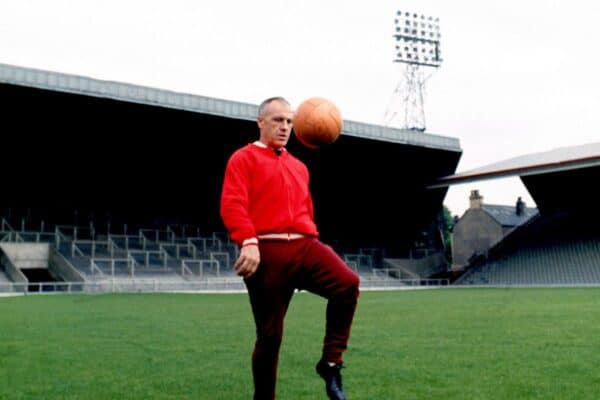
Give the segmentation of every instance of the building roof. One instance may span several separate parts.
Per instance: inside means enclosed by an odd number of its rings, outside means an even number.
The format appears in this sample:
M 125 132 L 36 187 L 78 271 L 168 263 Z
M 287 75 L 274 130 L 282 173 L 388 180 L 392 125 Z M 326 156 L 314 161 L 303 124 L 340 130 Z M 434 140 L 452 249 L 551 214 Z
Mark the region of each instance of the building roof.
M 539 213 L 537 208 L 525 207 L 521 215 L 517 215 L 514 206 L 501 205 L 483 204 L 481 208 L 496 221 L 503 226 L 507 226 L 512 227 L 521 225 Z
M 600 166 L 600 142 L 560 148 L 544 152 L 530 154 L 519 156 L 478 168 L 458 173 L 440 178 L 437 183 L 431 186 L 432 188 L 487 179 L 498 178 L 517 175 L 521 176 L 536 175 L 569 170 Z
M 0 64 L 0 83 L 10 84 L 98 97 L 183 110 L 244 120 L 256 120 L 257 105 L 166 90 L 118 82 L 94 79 L 94 78 L 22 67 L 4 64 Z M 444 150 L 461 153 L 459 140 L 455 138 L 352 121 L 344 120 L 343 134 L 363 138 Z

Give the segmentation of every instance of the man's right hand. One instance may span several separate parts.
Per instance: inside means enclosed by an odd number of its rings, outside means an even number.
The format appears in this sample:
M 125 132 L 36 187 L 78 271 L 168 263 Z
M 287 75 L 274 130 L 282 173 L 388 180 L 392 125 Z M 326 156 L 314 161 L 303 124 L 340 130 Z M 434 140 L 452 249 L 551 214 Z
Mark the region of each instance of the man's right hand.
M 248 278 L 253 275 L 256 271 L 260 262 L 260 253 L 258 245 L 254 244 L 250 244 L 245 246 L 241 248 L 240 254 L 233 267 L 237 274 L 245 278 Z

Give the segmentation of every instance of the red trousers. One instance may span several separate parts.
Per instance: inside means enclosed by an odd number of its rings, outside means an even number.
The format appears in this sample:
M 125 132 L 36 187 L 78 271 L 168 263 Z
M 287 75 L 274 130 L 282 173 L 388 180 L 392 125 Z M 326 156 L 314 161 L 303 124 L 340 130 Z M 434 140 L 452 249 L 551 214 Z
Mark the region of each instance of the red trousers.
M 347 347 L 352 322 L 359 294 L 359 278 L 332 249 L 315 238 L 304 238 L 290 241 L 261 241 L 259 245 L 260 249 L 261 262 L 255 274 L 245 281 L 249 295 L 256 327 L 256 342 L 252 357 L 252 365 L 255 391 L 254 400 L 274 400 L 279 351 L 282 339 L 285 315 L 295 289 L 301 289 L 320 295 L 328 300 L 326 312 L 326 329 L 323 346 L 323 359 L 333 362 L 342 362 L 342 354 Z

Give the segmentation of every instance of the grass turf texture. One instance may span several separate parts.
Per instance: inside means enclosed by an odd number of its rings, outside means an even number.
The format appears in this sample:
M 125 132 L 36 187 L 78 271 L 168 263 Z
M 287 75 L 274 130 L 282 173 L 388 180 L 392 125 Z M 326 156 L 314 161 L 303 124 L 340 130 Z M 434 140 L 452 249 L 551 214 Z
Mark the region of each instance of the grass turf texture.
M 600 289 L 453 289 L 362 293 L 346 358 L 348 368 L 344 369 L 344 382 L 350 399 L 596 399 L 600 378 L 597 362 L 600 345 L 600 327 L 597 316 L 600 305 Z M 104 295 L 59 295 L 0 298 L 0 399 L 250 399 L 252 391 L 250 358 L 254 337 L 250 308 L 245 294 L 108 294 Z M 320 354 L 323 331 L 325 301 L 315 296 L 302 293 L 294 296 L 286 321 L 286 331 L 280 359 L 278 398 L 292 400 L 325 398 L 322 382 L 313 371 Z

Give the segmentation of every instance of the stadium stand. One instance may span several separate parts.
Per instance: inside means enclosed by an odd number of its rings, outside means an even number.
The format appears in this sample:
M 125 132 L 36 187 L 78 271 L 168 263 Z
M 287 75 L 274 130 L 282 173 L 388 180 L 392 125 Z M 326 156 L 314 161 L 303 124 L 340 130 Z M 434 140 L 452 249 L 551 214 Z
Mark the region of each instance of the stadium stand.
M 87 231 L 86 227 L 62 225 L 56 226 L 54 232 L 37 232 L 38 242 L 22 240 L 23 232 L 6 230 L 10 224 L 5 221 L 0 243 L 0 270 L 7 271 L 7 281 L 14 284 L 2 283 L 0 290 L 21 291 L 27 287 L 29 291 L 66 290 L 64 281 L 70 285 L 79 282 L 83 284 L 67 290 L 105 291 L 126 290 L 167 290 L 242 289 L 241 279 L 233 274 L 231 264 L 238 250 L 229 243 L 223 243 L 216 233 L 209 237 L 184 237 L 173 235 L 168 239 L 161 238 L 159 230 L 140 229 L 127 235 L 113 235 L 97 230 L 97 239 L 79 239 L 81 232 Z M 42 260 L 38 257 L 34 270 L 28 257 L 39 252 L 42 247 L 46 255 Z
M 80 282 L 91 288 L 121 286 L 138 288 L 146 286 L 178 289 L 190 283 L 229 287 L 233 284 L 241 285 L 241 279 L 234 274 L 232 265 L 239 251 L 226 234 L 217 232 L 204 236 L 199 236 L 201 229 L 196 228 L 184 230 L 168 225 L 159 229 L 145 227 L 116 229 L 122 233 L 114 234 L 97 228 L 93 222 L 80 226 L 49 223 L 38 221 L 32 226 L 44 227 L 45 231 L 26 230 L 33 222 L 20 220 L 13 214 L 12 220 L 1 217 L 2 229 L 0 233 L 0 250 L 5 256 L 0 262 L 0 267 L 13 271 L 7 281 L 28 283 L 31 291 L 58 290 L 60 282 Z M 364 287 L 391 287 L 440 283 L 392 264 L 399 259 L 386 258 L 384 248 L 360 248 L 357 253 L 343 253 L 343 258 L 361 277 Z M 420 258 L 405 259 L 417 265 L 420 261 L 441 256 L 440 252 Z M 33 284 L 46 285 L 43 289 Z M 13 226 L 20 226 L 21 230 L 14 229 Z
M 600 143 L 592 143 L 518 157 L 441 179 L 439 185 L 461 183 L 503 176 L 519 175 L 538 206 L 539 214 L 531 218 L 510 232 L 486 251 L 470 260 L 463 275 L 455 281 L 455 285 L 600 285 L 600 216 L 598 210 L 600 195 L 595 186 L 600 178 Z
M 18 126 L 20 134 L 3 136 L 5 148 L 26 149 L 26 160 L 21 151 L 4 152 L 4 165 L 28 165 L 27 170 L 13 167 L 0 183 L 4 194 L 0 200 L 0 214 L 12 228 L 3 227 L 1 241 L 51 243 L 57 250 L 56 263 L 71 263 L 81 278 L 91 282 L 107 275 L 131 280 L 143 275 L 161 280 L 174 279 L 187 282 L 203 277 L 234 278 L 224 264 L 230 264 L 235 256 L 235 247 L 227 240 L 219 214 L 220 187 L 227 160 L 234 150 L 257 138 L 256 105 L 43 70 L 0 64 L 0 103 L 7 126 Z M 383 258 L 406 256 L 421 233 L 435 226 L 447 188 L 427 189 L 438 178 L 454 172 L 462 153 L 458 139 L 345 120 L 342 134 L 334 146 L 316 151 L 305 148 L 292 136 L 287 148 L 306 163 L 311 172 L 311 189 L 315 203 L 315 215 L 322 239 L 344 255 L 360 254 L 356 261 L 349 260 L 358 269 L 383 267 Z M 197 145 L 189 145 L 192 134 Z
M 597 231 L 598 219 L 587 215 L 563 212 L 537 217 L 490 250 L 487 256 L 474 261 L 469 271 L 456 281 L 455 284 L 527 285 L 577 285 L 600 284 L 600 235 Z
M 446 264 L 444 254 L 438 250 L 434 249 L 434 251 L 423 253 L 419 255 L 413 255 L 408 258 L 386 258 L 384 270 L 387 269 L 396 276 L 400 278 L 405 276 L 409 279 L 422 279 L 431 277 L 441 272 L 446 270 Z

